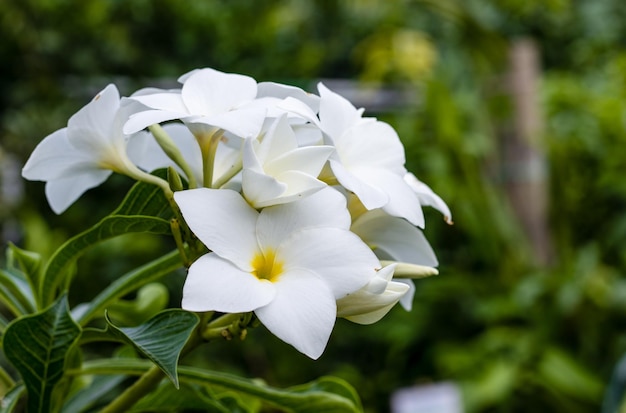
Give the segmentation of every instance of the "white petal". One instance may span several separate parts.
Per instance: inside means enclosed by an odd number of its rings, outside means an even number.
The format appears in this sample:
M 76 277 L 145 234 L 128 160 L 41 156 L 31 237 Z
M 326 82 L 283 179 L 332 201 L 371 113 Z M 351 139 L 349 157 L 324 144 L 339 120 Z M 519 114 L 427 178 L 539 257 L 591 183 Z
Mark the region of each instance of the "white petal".
M 367 211 L 356 219 L 350 229 L 361 237 L 371 247 L 380 259 L 386 259 L 434 267 L 438 265 L 437 259 L 432 248 L 421 231 L 404 219 L 391 216 L 380 210 Z
M 259 82 L 258 87 L 257 98 L 270 97 L 280 98 L 281 100 L 286 98 L 291 97 L 301 101 L 315 112 L 317 112 L 319 108 L 319 96 L 306 92 L 299 88 L 293 86 L 270 82 Z
M 182 89 L 182 97 L 184 102 L 191 114 L 204 116 L 217 114 L 229 111 L 235 109 L 244 103 L 250 101 L 256 97 L 257 91 L 257 85 L 255 80 L 248 76 L 220 72 L 212 69 L 203 69 L 193 73 L 192 75 L 185 79 Z
M 292 150 L 289 152 L 284 152 L 283 155 L 275 158 L 265 164 L 264 168 L 267 173 L 275 176 L 283 171 L 292 170 L 298 170 L 315 178 L 318 176 L 329 157 L 334 152 L 334 148 L 330 146 L 310 146 Z
M 51 180 L 46 183 L 45 190 L 46 196 L 53 211 L 58 214 L 62 213 L 82 195 L 86 191 L 101 184 L 110 176 L 112 172 L 107 170 L 95 170 L 85 171 L 81 173 L 62 178 Z
M 114 85 L 110 84 L 104 89 L 89 103 L 82 108 L 68 120 L 68 138 L 72 144 L 78 147 L 82 145 L 107 145 L 110 140 L 111 136 L 112 125 L 115 119 L 116 113 L 120 106 L 120 99 L 118 90 Z M 83 131 L 87 131 L 89 136 L 84 136 Z M 93 140 L 98 142 L 89 142 Z
M 323 130 L 334 139 L 339 137 L 349 128 L 362 121 L 362 114 L 363 110 L 357 110 L 348 100 L 336 93 L 330 90 L 320 82 L 317 87 L 320 94 L 320 105 L 319 116 Z
M 325 183 L 298 171 L 287 171 L 276 178 L 274 182 L 284 185 L 284 190 L 279 196 L 271 197 L 261 194 L 254 204 L 255 208 L 263 208 L 276 205 L 291 203 L 306 198 L 315 193 L 327 187 Z
M 191 229 L 206 246 L 220 256 L 232 262 L 245 271 L 252 271 L 251 261 L 259 249 L 256 239 L 255 229 L 258 213 L 235 191 L 224 189 L 218 189 L 198 188 L 174 193 L 174 198 L 180 209 L 185 220 Z
M 131 115 L 123 128 L 123 133 L 130 135 L 139 131 L 151 125 L 167 121 L 178 119 L 183 119 L 189 116 L 187 113 L 158 110 L 148 110 Z
M 361 174 L 360 169 L 349 170 L 336 160 L 330 158 L 329 162 L 333 173 L 341 185 L 356 195 L 364 206 L 369 210 L 384 207 L 389 201 L 389 197 L 384 190 L 369 184 L 365 175 L 370 171 L 365 169 L 365 174 Z M 359 177 L 357 174 L 364 175 Z
M 245 138 L 248 137 L 257 137 L 263 125 L 266 115 L 265 109 L 260 108 L 258 109 L 242 109 L 234 110 L 213 115 L 189 118 L 187 122 L 195 122 L 215 126 L 230 132 L 239 137 Z
M 129 98 L 142 104 L 152 109 L 155 109 L 169 112 L 190 113 L 184 103 L 180 91 L 176 91 L 174 92 L 163 92 L 148 94 L 143 94 L 139 95 L 135 94 Z
M 296 269 L 285 274 L 274 284 L 276 288 L 276 296 L 272 302 L 267 305 L 256 310 L 255 312 L 261 322 L 275 335 L 312 359 L 316 359 L 320 357 L 325 348 L 333 328 L 336 316 L 335 300 L 332 293 L 324 282 L 316 275 L 308 271 L 300 269 Z
M 280 197 L 287 189 L 287 185 L 279 181 L 273 177 L 265 174 L 257 172 L 251 169 L 244 169 L 242 172 L 242 188 L 243 194 L 247 201 L 256 208 L 260 208 L 267 202 Z
M 248 272 L 243 271 L 228 261 L 219 257 L 214 253 L 210 253 L 201 257 L 191 265 L 183 289 L 182 308 L 191 311 L 201 312 L 208 311 L 216 311 L 229 313 L 246 312 L 252 311 L 269 303 L 274 299 L 276 292 L 273 284 L 266 280 L 260 280 Z
M 396 282 L 405 284 L 409 287 L 407 292 L 401 297 L 400 302 L 401 306 L 407 311 L 411 311 L 416 288 L 413 280 L 409 279 L 395 279 Z
M 267 132 L 263 138 L 257 152 L 258 156 L 262 163 L 266 163 L 268 161 L 276 158 L 297 148 L 297 142 L 295 134 L 291 128 L 286 116 L 281 116 L 271 123 Z
M 319 127 L 320 123 L 315 111 L 312 108 L 302 101 L 292 97 L 288 97 L 278 104 L 278 106 L 286 111 L 297 115 L 311 122 Z
M 386 284 L 383 292 L 372 292 L 368 286 L 337 301 L 337 316 L 346 318 L 351 321 L 361 324 L 371 324 L 379 320 L 406 294 L 409 289 L 407 284 L 392 281 L 384 284 Z
M 346 207 L 346 200 L 344 196 L 334 189 L 328 187 L 303 199 L 289 203 L 266 208 L 262 210 L 257 222 L 257 236 L 262 246 L 277 247 L 295 231 L 311 227 L 333 227 L 347 230 L 350 225 L 351 219 Z
M 283 241 L 276 253 L 276 257 L 280 257 L 284 264 L 285 272 L 295 268 L 303 268 L 311 270 L 322 277 L 326 283 L 330 286 L 335 298 L 340 298 L 363 287 L 375 275 L 381 264 L 370 249 L 356 235 L 349 231 L 336 228 L 329 228 L 313 227 L 297 231 Z
M 385 192 L 389 197 L 389 201 L 382 207 L 384 211 L 391 215 L 407 219 L 412 224 L 424 228 L 424 218 L 422 209 L 418 198 L 414 191 L 408 186 L 401 175 L 398 175 L 385 169 L 359 169 L 358 171 L 354 171 L 360 180 L 367 182 Z
M 75 174 L 82 170 L 87 170 L 97 168 L 97 158 L 96 154 L 86 153 L 80 151 L 70 144 L 66 134 L 67 128 L 63 128 L 52 133 L 42 140 L 33 151 L 25 165 L 22 171 L 22 176 L 29 180 L 35 180 L 46 181 L 70 176 Z
M 383 122 L 377 121 L 373 122 L 362 123 L 349 129 L 339 138 L 334 139 L 336 148 L 342 163 L 349 169 L 357 167 L 368 168 L 384 168 L 399 174 L 407 172 L 404 168 L 405 158 L 404 148 L 395 130 L 389 125 Z
M 406 173 L 404 176 L 405 181 L 417 194 L 421 204 L 425 206 L 433 207 L 443 214 L 445 220 L 450 224 L 452 216 L 449 208 L 442 198 L 437 195 L 430 187 L 416 178 L 414 174 L 410 173 Z

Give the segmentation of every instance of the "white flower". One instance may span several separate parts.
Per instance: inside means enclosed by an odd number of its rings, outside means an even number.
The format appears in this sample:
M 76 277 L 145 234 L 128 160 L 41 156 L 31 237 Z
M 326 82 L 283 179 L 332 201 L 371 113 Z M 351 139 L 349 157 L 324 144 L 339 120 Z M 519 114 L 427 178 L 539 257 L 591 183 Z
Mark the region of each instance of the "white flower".
M 391 264 L 378 271 L 375 277 L 371 279 L 367 285 L 359 290 L 337 301 L 338 310 L 337 315 L 359 324 L 371 324 L 378 321 L 406 294 L 409 289 L 408 285 L 404 283 L 392 281 L 392 278 L 396 264 Z
M 52 209 L 59 215 L 87 190 L 99 185 L 106 180 L 113 171 L 133 176 L 138 171 L 126 154 L 126 138 L 122 132 L 122 126 L 131 107 L 120 110 L 120 99 L 118 89 L 113 85 L 109 85 L 90 102 L 69 119 L 68 126 L 49 135 L 36 147 L 23 169 L 22 174 L 25 179 L 46 181 L 46 195 Z
M 146 105 L 149 109 L 134 114 L 124 126 L 125 133 L 134 133 L 151 125 L 171 120 L 178 119 L 182 120 L 186 123 L 199 124 L 222 129 L 231 132 L 240 137 L 257 136 L 260 130 L 266 115 L 266 109 L 261 107 L 245 107 L 257 96 L 257 83 L 253 78 L 243 75 L 219 72 L 213 69 L 206 68 L 195 70 L 182 76 L 179 80 L 183 85 L 180 90 L 167 90 L 163 91 L 153 90 L 149 92 L 140 91 L 129 98 Z
M 217 311 L 230 313 L 254 311 L 261 322 L 275 335 L 308 356 L 315 359 L 322 354 L 332 330 L 336 316 L 336 300 L 360 289 L 374 277 L 380 264 L 373 253 L 356 235 L 349 231 L 350 219 L 343 196 L 331 188 L 327 188 L 299 201 L 265 208 L 260 213 L 253 209 L 236 191 L 200 189 L 176 192 L 174 196 L 190 228 L 212 252 L 201 257 L 191 265 L 183 291 L 183 308 L 192 311 Z
M 298 147 L 296 136 L 288 122 L 287 117 L 283 115 L 274 121 L 267 132 L 260 141 L 250 138 L 245 141 L 243 151 L 243 162 L 242 185 L 243 194 L 246 199 L 253 207 L 258 208 L 290 202 L 309 195 L 327 186 L 325 183 L 316 179 L 334 149 L 330 146 L 316 146 Z
M 343 97 L 331 91 L 320 83 L 318 87 L 320 94 L 319 121 L 310 108 L 294 99 L 288 99 L 281 105 L 286 109 L 298 114 L 320 127 L 326 136 L 326 143 L 335 147 L 336 153 L 329 161 L 331 169 L 337 180 L 343 187 L 356 194 L 368 210 L 381 208 L 391 215 L 401 217 L 420 227 L 424 227 L 424 219 L 419 200 L 415 193 L 403 179 L 406 170 L 404 166 L 405 160 L 404 148 L 395 130 L 389 125 L 374 118 L 362 118 L 363 109 L 357 109 Z

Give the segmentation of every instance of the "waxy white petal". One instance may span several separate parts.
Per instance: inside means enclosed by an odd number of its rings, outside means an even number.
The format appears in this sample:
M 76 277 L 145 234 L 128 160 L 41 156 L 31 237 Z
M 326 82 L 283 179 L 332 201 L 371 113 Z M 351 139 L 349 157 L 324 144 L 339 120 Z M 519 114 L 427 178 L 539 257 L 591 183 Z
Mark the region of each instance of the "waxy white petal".
M 405 181 L 417 194 L 421 204 L 427 206 L 433 207 L 443 214 L 444 218 L 448 223 L 452 223 L 452 216 L 449 208 L 442 198 L 437 195 L 430 187 L 416 178 L 414 174 L 408 173 L 403 176 Z
M 424 217 L 420 202 L 416 194 L 406 183 L 401 175 L 398 175 L 385 169 L 373 169 L 361 169 L 354 171 L 360 180 L 370 183 L 373 187 L 384 189 L 385 193 L 389 196 L 388 202 L 382 206 L 382 209 L 390 215 L 405 218 L 411 223 L 422 228 L 424 227 Z M 357 193 L 363 204 L 367 207 L 361 196 Z
M 210 115 L 230 111 L 238 108 L 243 104 L 254 99 L 257 93 L 257 85 L 255 80 L 248 76 L 238 74 L 224 73 L 210 68 L 207 68 L 196 71 L 184 80 L 181 94 L 184 102 L 191 114 L 198 115 Z
M 86 191 L 101 184 L 113 173 L 108 170 L 93 169 L 82 171 L 73 175 L 51 180 L 46 183 L 45 190 L 46 196 L 52 210 L 57 214 L 61 214 L 72 204 Z
M 391 276 L 393 275 L 394 265 L 390 265 L 380 270 L 374 278 L 363 288 L 337 301 L 337 316 L 346 318 L 351 321 L 361 324 L 371 324 L 379 320 L 408 292 L 409 288 L 407 284 L 391 281 Z
M 257 237 L 261 246 L 278 246 L 294 232 L 311 227 L 329 227 L 340 228 L 345 230 L 349 229 L 351 219 L 346 207 L 346 198 L 333 188 L 327 187 L 305 198 L 286 204 L 264 208 L 261 212 L 257 222 Z
M 380 210 L 367 211 L 356 219 L 352 225 L 351 230 L 361 237 L 374 251 L 380 259 L 387 259 L 433 267 L 438 265 L 437 259 L 433 250 L 422 232 L 409 222 L 401 218 L 391 216 Z
M 334 326 L 336 315 L 336 309 L 334 297 L 327 285 L 316 273 L 300 268 L 296 268 L 285 273 L 274 285 L 277 291 L 276 296 L 272 302 L 265 306 L 257 309 L 255 312 L 261 322 L 277 337 L 293 346 L 298 350 L 313 359 L 319 358 L 323 352 Z
M 276 289 L 274 284 L 266 280 L 260 280 L 250 273 L 242 270 L 228 261 L 218 256 L 214 253 L 210 253 L 201 257 L 190 266 L 183 290 L 182 308 L 191 311 L 201 312 L 208 311 L 217 311 L 231 313 L 252 311 L 271 302 L 276 297 Z
M 244 169 L 242 172 L 242 191 L 247 201 L 256 208 L 260 208 L 283 195 L 287 189 L 287 184 L 279 181 L 273 177 L 256 171 L 251 169 Z
M 91 102 L 83 107 L 68 120 L 68 126 L 67 131 L 69 140 L 77 149 L 81 149 L 87 151 L 96 151 L 104 147 L 111 145 L 112 135 L 112 126 L 115 120 L 116 114 L 120 106 L 120 99 L 118 90 L 114 85 L 110 84 L 101 91 Z
M 374 276 L 377 269 L 381 267 L 380 263 L 371 250 L 353 233 L 344 229 L 312 227 L 295 232 L 281 244 L 276 253 L 284 263 L 286 273 L 295 268 L 310 268 L 320 275 L 330 287 L 336 299 L 342 297 L 362 287 Z
M 330 90 L 320 82 L 317 87 L 320 94 L 320 105 L 319 116 L 322 129 L 326 133 L 333 139 L 337 139 L 349 128 L 361 122 L 365 121 L 362 117 L 363 109 L 357 109 L 346 99 L 342 96 Z
M 329 163 L 333 173 L 341 185 L 346 189 L 354 193 L 368 210 L 380 208 L 389 203 L 389 197 L 384 190 L 375 186 L 371 185 L 365 179 L 369 171 L 365 168 L 361 173 L 361 168 L 357 168 L 349 170 L 339 162 L 330 158 Z
M 95 168 L 94 164 L 97 160 L 95 154 L 87 153 L 78 150 L 72 145 L 67 137 L 67 128 L 63 128 L 52 133 L 42 140 L 35 148 L 25 165 L 22 171 L 22 176 L 29 180 L 37 180 L 44 181 L 68 177 L 81 171 Z
M 334 138 L 335 145 L 341 162 L 347 169 L 358 168 L 383 168 L 401 175 L 406 172 L 404 167 L 405 159 L 404 148 L 395 130 L 389 125 L 383 122 L 372 122 L 362 123 L 349 129 L 339 138 Z
M 133 134 L 146 128 L 151 125 L 160 123 L 172 120 L 183 119 L 190 115 L 180 112 L 160 110 L 148 110 L 133 114 L 125 124 L 122 131 L 126 134 Z
M 258 250 L 258 245 L 256 240 L 255 227 L 258 214 L 237 192 L 225 189 L 217 189 L 200 188 L 174 192 L 174 198 L 180 209 L 184 219 L 197 237 L 210 249 L 221 257 L 230 261 L 245 271 L 252 271 L 251 261 Z

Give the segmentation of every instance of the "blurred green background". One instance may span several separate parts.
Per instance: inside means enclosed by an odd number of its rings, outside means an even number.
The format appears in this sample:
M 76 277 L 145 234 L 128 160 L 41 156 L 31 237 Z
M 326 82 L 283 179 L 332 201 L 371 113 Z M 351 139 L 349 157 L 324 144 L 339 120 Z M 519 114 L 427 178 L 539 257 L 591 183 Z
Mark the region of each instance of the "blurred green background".
M 193 362 L 287 386 L 330 373 L 348 379 L 359 391 L 368 412 L 389 412 L 389 396 L 396 388 L 450 380 L 461 387 L 466 412 L 598 412 L 614 367 L 626 349 L 626 103 L 626 3 L 622 0 L 354 0 L 198 1 L 162 0 L 1 0 L 0 9 L 0 242 L 12 241 L 47 255 L 66 238 L 83 230 L 114 209 L 132 182 L 117 176 L 87 193 L 62 216 L 55 216 L 46 204 L 42 183 L 23 182 L 15 174 L 42 137 L 64 126 L 68 118 L 108 83 L 115 82 L 124 96 L 143 86 L 169 85 L 181 74 L 198 66 L 248 74 L 258 79 L 291 83 L 314 91 L 318 79 L 350 79 L 352 87 L 363 88 L 366 113 L 392 123 L 406 145 L 407 167 L 445 199 L 452 210 L 455 225 L 447 226 L 436 211 L 428 208 L 425 232 L 440 260 L 440 276 L 419 281 L 412 312 L 397 308 L 375 326 L 360 326 L 339 320 L 325 354 L 314 363 L 257 327 L 244 342 L 211 343 Z M 69 296 L 75 304 L 87 299 L 119 274 L 172 248 L 168 239 L 127 236 L 102 245 L 81 260 L 77 282 Z M 184 274 L 174 274 L 163 281 L 171 288 L 171 304 L 177 307 Z M 537 65 L 519 63 L 515 50 L 537 55 Z M 375 90 L 393 93 L 381 103 L 371 97 Z M 531 101 L 530 115 L 519 108 Z M 515 88 L 515 79 L 521 79 L 522 88 Z

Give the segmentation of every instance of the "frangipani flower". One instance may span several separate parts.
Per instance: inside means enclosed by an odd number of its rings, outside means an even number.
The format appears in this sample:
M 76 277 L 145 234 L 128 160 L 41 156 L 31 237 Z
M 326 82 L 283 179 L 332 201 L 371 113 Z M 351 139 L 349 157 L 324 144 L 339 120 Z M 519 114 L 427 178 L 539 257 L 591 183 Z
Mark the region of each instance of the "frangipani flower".
M 192 71 L 183 76 L 178 80 L 184 84 L 180 90 L 169 90 L 150 93 L 141 92 L 129 97 L 150 109 L 135 113 L 124 126 L 125 133 L 134 133 L 151 125 L 175 119 L 180 119 L 187 123 L 198 124 L 228 131 L 240 137 L 257 136 L 260 130 L 266 115 L 266 109 L 261 107 L 245 107 L 257 96 L 257 83 L 253 78 L 243 75 L 219 72 L 213 69 L 206 68 Z
M 290 202 L 309 195 L 326 187 L 325 183 L 316 179 L 334 149 L 330 146 L 314 146 L 298 147 L 296 136 L 288 122 L 287 117 L 284 115 L 274 121 L 267 132 L 260 141 L 250 138 L 245 141 L 243 149 L 243 161 L 242 184 L 243 195 L 253 207 L 258 208 Z
M 258 213 L 236 191 L 200 189 L 177 192 L 173 195 L 189 227 L 212 252 L 201 257 L 191 265 L 183 291 L 182 308 L 192 311 L 217 311 L 230 313 L 254 311 L 261 322 L 275 335 L 308 356 L 315 359 L 322 354 L 334 325 L 336 314 L 336 301 L 360 289 L 372 279 L 381 265 L 371 250 L 353 233 L 349 231 L 350 219 L 343 196 L 331 188 L 327 188 L 301 200 L 265 208 Z
M 356 194 L 368 210 L 382 208 L 389 214 L 407 219 L 412 224 L 423 227 L 424 219 L 419 200 L 416 194 L 403 179 L 406 170 L 404 166 L 405 160 L 404 148 L 395 130 L 389 125 L 374 118 L 362 118 L 363 109 L 357 109 L 343 97 L 331 91 L 320 83 L 318 87 L 320 94 L 320 103 L 319 120 L 311 109 L 294 99 L 287 99 L 282 105 L 286 110 L 290 110 L 318 125 L 325 134 L 327 144 L 334 146 L 336 151 L 329 161 L 330 167 L 338 182 L 348 190 Z
M 337 316 L 342 317 L 359 324 L 371 324 L 376 322 L 386 315 L 397 302 L 406 294 L 409 289 L 408 284 L 392 281 L 392 277 L 397 264 L 391 264 L 379 270 L 374 278 L 372 278 L 368 284 L 359 290 L 337 301 Z
M 69 119 L 68 126 L 49 135 L 35 148 L 22 171 L 23 177 L 30 180 L 46 181 L 46 196 L 53 211 L 59 214 L 65 210 L 88 189 L 98 186 L 108 178 L 113 171 L 137 178 L 142 173 L 130 160 L 126 153 L 126 138 L 122 132 L 123 123 L 127 118 L 131 105 L 121 111 L 119 92 L 111 83 L 90 102 Z

